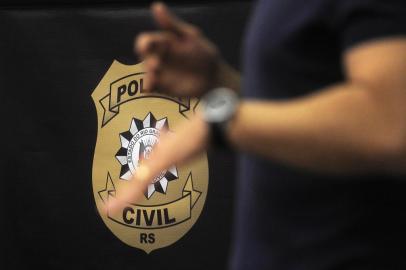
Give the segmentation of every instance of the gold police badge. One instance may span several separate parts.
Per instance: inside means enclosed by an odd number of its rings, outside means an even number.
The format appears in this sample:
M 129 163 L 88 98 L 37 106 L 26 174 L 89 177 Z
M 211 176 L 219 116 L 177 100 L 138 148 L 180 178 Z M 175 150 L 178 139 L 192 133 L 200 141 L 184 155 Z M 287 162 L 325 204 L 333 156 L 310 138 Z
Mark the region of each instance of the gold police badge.
M 175 165 L 160 173 L 148 187 L 142 200 L 136 203 L 132 202 L 121 202 L 122 208 L 114 213 L 104 212 L 104 204 L 110 200 L 117 200 L 119 197 L 115 188 L 119 183 L 124 186 L 130 182 L 141 161 L 148 158 L 154 144 L 158 143 L 160 134 L 164 130 L 168 132 L 176 132 L 177 123 L 186 119 L 193 114 L 198 102 L 192 99 L 176 98 L 144 91 L 145 82 L 143 64 L 127 65 L 114 61 L 92 94 L 98 116 L 98 130 L 94 156 L 92 174 L 93 192 L 98 211 L 107 227 L 123 242 L 133 247 L 141 249 L 148 253 L 153 250 L 171 245 L 187 233 L 197 220 L 201 213 L 205 202 L 208 186 L 208 162 L 205 154 L 184 166 Z

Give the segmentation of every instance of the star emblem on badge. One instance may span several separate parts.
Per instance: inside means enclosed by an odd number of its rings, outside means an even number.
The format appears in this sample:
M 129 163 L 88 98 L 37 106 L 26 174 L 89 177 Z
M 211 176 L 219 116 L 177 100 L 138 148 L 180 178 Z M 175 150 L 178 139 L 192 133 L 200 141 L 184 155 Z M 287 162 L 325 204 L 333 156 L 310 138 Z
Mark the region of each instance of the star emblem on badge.
M 120 180 L 130 181 L 144 159 L 148 159 L 153 147 L 159 140 L 160 132 L 169 130 L 168 120 L 167 117 L 157 120 L 150 111 L 143 120 L 135 118 L 132 119 L 130 125 L 129 130 L 121 133 L 119 135 L 121 146 L 115 157 L 121 165 L 120 176 Z M 147 199 L 151 198 L 155 191 L 166 195 L 166 193 L 169 182 L 178 179 L 178 174 L 176 166 L 173 166 L 168 169 L 161 172 L 155 177 L 144 193 Z

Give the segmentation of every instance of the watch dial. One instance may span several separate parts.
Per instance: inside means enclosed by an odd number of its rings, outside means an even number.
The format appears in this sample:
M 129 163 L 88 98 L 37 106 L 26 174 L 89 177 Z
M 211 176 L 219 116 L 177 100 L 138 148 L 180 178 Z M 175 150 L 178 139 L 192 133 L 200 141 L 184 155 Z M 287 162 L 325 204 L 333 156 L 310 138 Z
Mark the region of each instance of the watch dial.
M 203 101 L 204 105 L 204 116 L 206 121 L 212 123 L 219 123 L 227 121 L 233 114 L 235 110 L 238 99 L 237 95 L 231 90 L 226 88 L 219 88 L 214 90 L 207 94 Z

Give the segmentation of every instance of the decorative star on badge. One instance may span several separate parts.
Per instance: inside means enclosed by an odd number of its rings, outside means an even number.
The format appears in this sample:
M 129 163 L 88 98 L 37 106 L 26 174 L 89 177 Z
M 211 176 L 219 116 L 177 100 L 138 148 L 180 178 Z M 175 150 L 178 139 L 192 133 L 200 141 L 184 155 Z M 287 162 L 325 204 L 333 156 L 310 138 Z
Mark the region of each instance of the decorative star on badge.
M 121 147 L 115 156 L 121 165 L 120 175 L 120 179 L 129 181 L 136 172 L 141 163 L 144 159 L 148 159 L 153 147 L 159 141 L 160 131 L 169 130 L 167 117 L 157 120 L 152 113 L 148 113 L 146 117 L 142 120 L 135 118 L 132 119 L 129 130 L 119 134 L 121 145 Z M 168 182 L 178 179 L 178 174 L 176 166 L 173 166 L 167 170 L 162 171 L 159 175 L 155 177 L 144 193 L 148 200 L 154 193 L 156 191 L 163 194 L 166 194 Z

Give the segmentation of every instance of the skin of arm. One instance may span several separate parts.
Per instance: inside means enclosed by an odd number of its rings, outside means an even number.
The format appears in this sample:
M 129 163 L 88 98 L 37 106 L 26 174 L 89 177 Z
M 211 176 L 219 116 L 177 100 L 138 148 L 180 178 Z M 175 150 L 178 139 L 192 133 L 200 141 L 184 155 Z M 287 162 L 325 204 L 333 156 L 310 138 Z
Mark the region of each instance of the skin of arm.
M 240 92 L 241 82 L 241 76 L 239 72 L 229 65 L 223 60 L 221 60 L 219 64 L 217 78 L 216 83 L 214 87 L 226 87 L 235 91 L 238 93 Z
M 347 174 L 352 173 L 387 172 L 395 174 L 406 174 L 406 37 L 398 37 L 366 42 L 347 50 L 342 57 L 346 78 L 344 82 L 317 91 L 312 95 L 286 101 L 268 101 L 242 100 L 238 110 L 228 127 L 227 138 L 236 149 L 263 156 L 270 159 L 314 172 Z M 152 9 L 156 20 L 163 29 L 173 34 L 143 34 L 137 40 L 137 50 L 145 59 L 150 80 L 170 94 L 191 95 L 200 95 L 206 84 L 200 75 L 205 66 L 195 65 L 194 60 L 188 63 L 190 68 L 186 69 L 178 63 L 187 62 L 188 52 L 197 52 L 202 59 L 216 57 L 217 53 L 210 42 L 204 39 L 196 28 L 181 21 L 172 15 L 163 4 L 155 4 Z M 210 134 L 208 126 L 198 114 L 180 125 L 174 134 L 162 134 L 159 142 L 154 148 L 149 159 L 144 161 L 131 183 L 132 187 L 127 187 L 120 193 L 123 201 L 136 200 L 141 197 L 150 180 L 162 170 L 174 164 L 182 164 L 205 150 L 209 146 Z M 218 60 L 215 76 L 209 87 L 224 86 L 240 91 L 240 75 L 222 60 Z M 173 59 L 166 57 L 168 50 L 168 44 L 179 42 L 173 35 L 181 35 L 182 51 L 172 50 Z M 172 79 L 180 76 L 185 79 L 178 89 Z M 110 211 L 118 210 L 118 205 L 108 204 Z M 153 42 L 161 45 L 151 50 Z M 198 91 L 193 89 L 192 85 L 198 85 Z
M 240 150 L 247 151 L 296 166 L 315 171 L 323 172 L 344 173 L 376 171 L 404 172 L 406 168 L 406 37 L 369 42 L 348 50 L 343 57 L 347 77 L 347 81 L 318 91 L 313 95 L 294 100 L 283 102 L 261 101 L 244 101 L 229 128 L 229 140 Z

